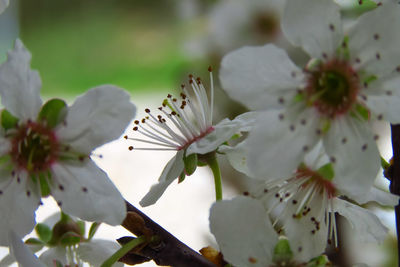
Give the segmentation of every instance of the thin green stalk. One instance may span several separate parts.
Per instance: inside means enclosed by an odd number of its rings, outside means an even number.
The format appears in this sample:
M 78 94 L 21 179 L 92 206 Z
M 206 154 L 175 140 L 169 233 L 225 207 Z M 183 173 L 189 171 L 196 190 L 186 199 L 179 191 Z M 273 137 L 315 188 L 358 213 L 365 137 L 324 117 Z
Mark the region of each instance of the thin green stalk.
M 215 152 L 207 157 L 207 163 L 210 168 L 212 171 L 214 178 L 215 187 L 216 199 L 217 201 L 222 200 L 222 181 L 221 174 L 219 166 Z
M 130 241 L 124 245 L 117 251 L 105 261 L 103 263 L 101 266 L 102 267 L 110 267 L 122 257 L 126 254 L 131 250 L 137 246 L 145 242 L 146 241 L 146 237 L 145 236 L 141 236 L 139 237 L 134 239 Z

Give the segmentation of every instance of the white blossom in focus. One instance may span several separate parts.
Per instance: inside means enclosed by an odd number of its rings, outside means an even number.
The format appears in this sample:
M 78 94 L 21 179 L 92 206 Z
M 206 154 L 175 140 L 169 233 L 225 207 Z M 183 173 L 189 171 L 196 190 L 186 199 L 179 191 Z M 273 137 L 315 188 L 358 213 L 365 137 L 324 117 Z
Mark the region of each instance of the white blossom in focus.
M 152 186 L 150 190 L 140 202 L 141 206 L 146 206 L 154 204 L 161 196 L 169 185 L 182 174 L 192 175 L 185 168 L 185 160 L 192 155 L 203 155 L 217 150 L 220 145 L 229 140 L 237 133 L 248 130 L 253 121 L 254 113 L 246 113 L 237 117 L 233 120 L 225 119 L 214 126 L 212 121 L 213 113 L 213 96 L 214 90 L 213 86 L 211 69 L 209 69 L 210 73 L 211 87 L 211 97 L 209 101 L 203 82 L 199 78 L 194 79 L 192 75 L 189 76 L 189 82 L 192 92 L 188 91 L 185 85 L 182 85 L 182 91 L 179 99 L 169 94 L 158 109 L 160 115 L 156 115 L 148 109 L 145 110 L 148 115 L 140 121 L 136 120 L 133 130 L 141 134 L 148 139 L 125 136 L 126 139 L 149 144 L 155 147 L 138 147 L 130 146 L 129 150 L 138 150 L 177 151 L 176 155 L 169 161 L 162 172 L 158 183 Z
M 30 70 L 30 53 L 26 50 L 21 41 L 17 39 L 14 50 L 9 52 L 7 61 L 0 66 L 0 96 L 5 109 L 2 111 L 0 133 L 0 214 L 0 245 L 9 245 L 8 237 L 11 229 L 20 238 L 31 231 L 35 224 L 35 211 L 41 203 L 41 197 L 52 195 L 62 210 L 74 216 L 90 221 L 100 221 L 115 225 L 120 224 L 125 217 L 126 211 L 124 199 L 105 173 L 90 158 L 92 150 L 101 145 L 119 137 L 134 115 L 135 107 L 129 100 L 129 95 L 120 89 L 109 85 L 100 86 L 90 90 L 79 98 L 69 107 L 61 100 L 50 101 L 43 105 L 39 93 L 41 82 L 38 72 Z M 65 107 L 56 112 L 47 103 L 64 103 Z
M 385 1 L 375 9 L 360 16 L 348 32 L 343 33 L 339 8 L 333 0 L 288 0 L 285 8 L 282 23 L 282 29 L 287 39 L 294 45 L 301 46 L 310 56 L 311 60 L 305 68 L 299 68 L 291 61 L 285 51 L 273 45 L 267 45 L 260 47 L 244 47 L 229 54 L 223 59 L 220 76 L 223 87 L 232 98 L 244 104 L 250 109 L 267 110 L 262 112 L 247 141 L 248 156 L 247 163 L 250 170 L 256 177 L 266 177 L 269 181 L 291 176 L 307 154 L 321 140 L 335 171 L 337 186 L 344 193 L 355 193 L 360 196 L 371 188 L 380 166 L 380 160 L 376 142 L 380 135 L 372 132 L 371 123 L 376 120 L 385 120 L 395 124 L 400 123 L 400 86 L 400 54 L 398 50 L 400 43 L 400 5 L 395 1 Z

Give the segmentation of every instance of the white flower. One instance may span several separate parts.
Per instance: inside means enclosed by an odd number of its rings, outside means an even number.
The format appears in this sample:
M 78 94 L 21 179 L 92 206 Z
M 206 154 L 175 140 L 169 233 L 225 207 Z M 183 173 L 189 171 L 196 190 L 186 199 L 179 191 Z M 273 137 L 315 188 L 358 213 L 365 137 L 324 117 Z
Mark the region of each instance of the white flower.
M 281 232 L 287 236 L 292 249 L 297 252 L 295 258 L 300 261 L 306 261 L 325 252 L 326 243 L 338 245 L 335 216 L 335 212 L 345 217 L 353 229 L 356 238 L 361 242 L 382 242 L 386 236 L 388 230 L 372 212 L 339 198 L 344 195 L 335 185 L 334 181 L 338 178 L 334 173 L 332 165 L 319 147 L 306 156 L 305 161 L 290 178 L 278 181 L 253 183 L 254 188 L 250 190 L 250 194 L 263 202 L 267 213 L 275 217 L 273 225 L 279 227 Z M 375 201 L 381 204 L 395 206 L 398 202 L 399 197 L 372 187 L 370 191 L 364 192 L 361 204 L 371 201 Z M 347 198 L 354 198 L 362 199 L 357 194 L 345 194 Z
M 334 166 L 339 188 L 343 192 L 357 192 L 361 195 L 370 189 L 380 167 L 380 160 L 376 142 L 380 136 L 372 133 L 370 122 L 376 120 L 386 120 L 395 124 L 400 122 L 399 109 L 400 104 L 399 75 L 400 54 L 398 50 L 400 43 L 400 5 L 394 1 L 385 2 L 374 10 L 362 15 L 345 36 L 342 31 L 339 7 L 331 0 L 295 0 L 287 2 L 282 23 L 283 31 L 288 39 L 295 45 L 301 46 L 312 58 L 307 67 L 303 70 L 294 65 L 285 52 L 273 45 L 266 45 L 262 47 L 244 47 L 227 55 L 223 60 L 220 78 L 223 86 L 232 98 L 243 103 L 252 109 L 278 109 L 278 112 L 263 112 L 248 140 L 249 168 L 256 177 L 264 177 L 268 173 L 269 179 L 288 178 L 303 160 L 305 154 L 313 148 L 318 141 L 322 140 L 324 148 Z
M 67 107 L 63 101 L 57 100 L 50 102 L 62 105 L 57 113 L 48 103 L 43 106 L 39 93 L 41 82 L 38 72 L 30 70 L 31 55 L 24 47 L 21 41 L 17 40 L 14 49 L 8 53 L 8 60 L 0 66 L 0 93 L 5 110 L 1 113 L 0 148 L 0 170 L 1 174 L 0 185 L 0 245 L 7 245 L 8 233 L 11 228 L 20 238 L 31 231 L 35 223 L 34 214 L 42 196 L 52 195 L 62 209 L 70 214 L 89 221 L 101 221 L 115 225 L 120 224 L 124 218 L 126 213 L 124 200 L 119 192 L 107 176 L 90 158 L 91 150 L 118 137 L 128 124 L 135 112 L 135 106 L 129 102 L 129 95 L 116 87 L 107 85 L 94 88 L 78 98 L 72 106 Z
M 244 45 L 259 44 L 272 41 L 278 43 L 283 41 L 280 26 L 280 19 L 285 1 L 279 0 L 255 0 L 251 1 L 233 0 L 224 0 L 218 2 L 209 13 L 208 25 L 210 33 L 210 37 L 206 39 L 211 41 L 219 53 L 223 54 Z
M 4 10 L 8 7 L 9 3 L 9 0 L 0 0 L 0 14 L 4 12 Z
M 43 266 L 54 267 L 56 262 L 64 266 L 83 266 L 83 263 L 87 263 L 91 266 L 99 266 L 112 255 L 121 247 L 118 243 L 108 240 L 92 239 L 95 229 L 87 239 L 76 221 L 65 215 L 60 218 L 60 213 L 56 213 L 46 219 L 41 226 L 51 230 L 52 234 L 45 240 L 38 235 L 39 239 L 35 238 L 35 243 L 29 242 L 32 238 L 27 240 L 25 244 L 13 232 L 11 239 L 10 254 L 0 261 L 0 266 L 8 266 L 16 261 L 23 266 Z M 78 238 L 67 243 L 62 241 L 68 234 Z M 44 249 L 38 258 L 32 254 Z M 124 263 L 116 263 L 112 266 L 124 266 Z
M 210 212 L 210 229 L 216 239 L 225 260 L 234 265 L 240 267 L 250 266 L 263 267 L 271 265 L 273 258 L 273 251 L 275 246 L 278 241 L 278 235 L 273 228 L 262 204 L 258 201 L 254 199 L 243 197 L 237 197 L 231 200 L 225 200 L 214 203 Z
M 248 129 L 252 123 L 254 113 L 246 113 L 233 120 L 225 119 L 216 125 L 212 124 L 213 108 L 213 90 L 212 73 L 210 67 L 211 93 L 211 98 L 209 102 L 205 88 L 200 78 L 194 79 L 192 75 L 189 76 L 189 81 L 192 91 L 190 93 L 183 84 L 180 99 L 178 99 L 169 94 L 159 109 L 160 114 L 156 116 L 148 109 L 145 110 L 148 115 L 140 121 L 136 120 L 133 130 L 140 133 L 149 139 L 134 138 L 125 136 L 126 139 L 156 145 L 156 147 L 136 147 L 130 146 L 129 150 L 170 150 L 177 151 L 177 154 L 168 162 L 159 179 L 159 183 L 153 186 L 140 203 L 143 206 L 153 205 L 160 197 L 169 185 L 183 173 L 186 172 L 184 160 L 191 155 L 196 154 L 202 155 L 216 151 L 219 146 L 230 139 L 235 134 Z M 185 173 L 189 175 L 193 173 Z

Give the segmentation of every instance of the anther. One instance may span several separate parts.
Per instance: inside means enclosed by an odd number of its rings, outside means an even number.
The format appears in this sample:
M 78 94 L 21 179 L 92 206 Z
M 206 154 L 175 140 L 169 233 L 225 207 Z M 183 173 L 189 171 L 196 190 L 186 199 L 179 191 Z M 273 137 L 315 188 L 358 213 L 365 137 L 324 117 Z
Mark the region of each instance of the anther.
M 30 191 L 26 191 L 26 194 L 29 198 L 31 194 L 31 192 Z
M 298 203 L 297 200 L 293 199 L 292 202 L 293 205 L 296 205 Z
M 248 196 L 249 194 L 250 193 L 246 191 L 244 192 L 243 193 L 244 196 Z
M 331 31 L 334 31 L 335 29 L 334 25 L 332 24 L 330 24 L 329 27 Z
M 345 144 L 347 142 L 347 138 L 343 138 L 341 142 L 343 143 L 341 144 Z
M 290 125 L 289 129 L 292 131 L 294 131 L 295 130 L 295 126 L 294 125 Z
M 137 120 L 135 120 L 134 123 L 138 125 L 140 122 Z
M 336 158 L 332 156 L 331 158 L 330 156 L 330 162 L 332 163 L 336 163 Z
M 376 57 L 379 61 L 380 59 L 381 58 L 380 53 L 376 53 Z
M 279 97 L 278 100 L 279 104 L 284 104 L 284 98 L 283 97 Z
M 86 187 L 82 187 L 82 191 L 86 193 L 88 190 Z
M 374 135 L 373 139 L 376 141 L 379 139 L 379 135 Z
M 278 116 L 280 120 L 283 120 L 284 119 L 284 115 L 283 114 L 279 114 L 279 116 Z
M 150 109 L 146 108 L 145 111 L 146 113 L 150 113 Z
M 383 115 L 381 114 L 380 113 L 377 117 L 378 120 L 382 120 L 383 119 Z
M 211 66 L 209 66 L 208 69 L 209 72 L 213 72 L 211 71 L 213 70 Z
M 362 147 L 362 151 L 365 151 L 367 149 L 368 145 L 366 144 L 365 143 Z
M 133 131 L 137 131 L 138 129 L 138 127 L 134 127 L 133 130 Z
M 129 146 L 128 148 L 131 152 L 134 148 L 133 146 Z
M 380 34 L 375 33 L 373 36 L 374 40 L 378 40 L 380 36 L 378 35 Z
M 62 192 L 64 190 L 64 186 L 63 185 L 59 185 L 59 188 Z

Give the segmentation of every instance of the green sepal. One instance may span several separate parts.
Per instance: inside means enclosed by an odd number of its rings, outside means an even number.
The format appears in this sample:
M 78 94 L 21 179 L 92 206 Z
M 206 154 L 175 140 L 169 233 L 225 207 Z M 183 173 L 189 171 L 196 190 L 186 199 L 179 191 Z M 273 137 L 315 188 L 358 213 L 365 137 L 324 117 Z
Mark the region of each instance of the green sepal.
M 185 172 L 183 171 L 178 178 L 178 183 L 180 183 L 184 181 L 186 177 Z
M 55 267 L 64 267 L 62 263 L 60 261 L 56 260 L 53 261 L 53 262 L 55 265 Z
M 390 167 L 390 163 L 386 161 L 383 157 L 379 157 L 381 158 L 381 165 L 384 170 L 388 169 Z
M 60 239 L 60 244 L 66 246 L 72 246 L 80 243 L 81 241 L 81 236 L 74 232 L 66 232 Z
M 42 107 L 39 113 L 38 118 L 40 121 L 45 121 L 48 127 L 53 128 L 55 127 L 64 120 L 67 114 L 67 109 L 68 111 L 67 105 L 64 100 L 58 99 L 52 99 L 48 101 L 42 106 Z
M 35 238 L 30 238 L 28 239 L 24 242 L 24 243 L 28 245 L 35 245 L 35 246 L 39 245 L 44 246 L 45 244 L 42 240 Z
M 84 236 L 85 232 L 85 222 L 80 220 L 76 221 L 77 226 L 78 225 L 81 235 L 82 236 Z
M 88 235 L 88 240 L 92 239 L 95 234 L 99 228 L 99 226 L 102 224 L 99 222 L 95 222 L 91 224 Z
M 355 105 L 354 112 L 351 113 L 352 116 L 356 118 L 360 118 L 366 121 L 368 121 L 370 116 L 370 113 L 367 107 L 366 107 L 361 104 L 358 103 Z
M 230 139 L 230 140 L 234 140 L 239 138 L 243 136 L 242 135 L 241 133 L 237 133 L 233 135 Z
M 50 241 L 52 237 L 52 231 L 50 227 L 45 224 L 41 223 L 38 223 L 35 227 L 35 231 L 39 239 L 45 243 L 46 243 Z
M 14 128 L 17 126 L 19 119 L 13 116 L 10 112 L 5 109 L 4 108 L 1 112 L 1 126 L 6 130 Z
M 298 93 L 294 96 L 293 101 L 295 103 L 303 102 L 305 99 L 305 97 L 303 93 Z
M 332 163 L 328 163 L 324 165 L 317 170 L 317 173 L 321 175 L 325 180 L 327 180 L 331 181 L 334 177 L 335 173 L 334 174 L 334 169 Z
M 49 182 L 45 174 L 41 173 L 39 175 L 39 179 L 41 194 L 42 197 L 46 197 L 50 195 L 51 191 L 50 189 Z
M 183 158 L 185 170 L 185 174 L 188 176 L 192 175 L 195 171 L 197 167 L 198 157 L 196 153 L 194 153 L 188 156 L 184 156 Z
M 309 267 L 320 267 L 331 266 L 329 261 L 327 257 L 324 255 L 320 255 L 322 256 L 319 256 L 310 260 L 306 266 Z
M 280 238 L 274 249 L 273 260 L 273 262 L 277 263 L 281 262 L 285 262 L 287 263 L 291 261 L 293 257 L 293 253 L 290 247 L 289 241 L 285 238 Z
M 363 83 L 368 84 L 378 79 L 378 77 L 374 75 L 371 75 L 367 77 L 363 80 Z
M 197 165 L 199 167 L 203 167 L 209 165 L 205 162 L 200 160 L 198 160 Z
M 306 70 L 308 71 L 312 71 L 317 69 L 321 66 L 322 62 L 322 60 L 317 58 L 313 58 L 309 60 L 306 66 Z

